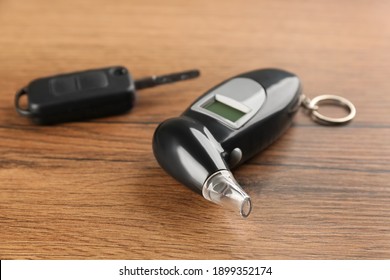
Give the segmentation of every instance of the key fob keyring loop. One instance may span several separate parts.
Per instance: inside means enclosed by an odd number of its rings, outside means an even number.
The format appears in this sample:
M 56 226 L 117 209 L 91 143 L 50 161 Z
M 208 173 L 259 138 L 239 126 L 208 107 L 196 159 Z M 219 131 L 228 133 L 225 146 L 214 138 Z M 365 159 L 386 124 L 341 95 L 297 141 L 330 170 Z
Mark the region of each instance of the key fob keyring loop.
M 318 123 L 324 125 L 342 125 L 347 123 L 351 121 L 356 115 L 356 109 L 352 102 L 345 98 L 340 96 L 334 95 L 321 95 L 314 98 L 310 99 L 303 94 L 302 93 L 301 100 L 301 104 L 308 112 L 313 120 Z M 331 105 L 341 107 L 345 109 L 349 112 L 347 116 L 337 118 L 326 116 L 319 112 L 320 104 L 324 104 Z
M 29 117 L 31 116 L 31 112 L 29 110 L 21 108 L 20 103 L 20 99 L 23 95 L 27 95 L 28 92 L 26 87 L 24 87 L 17 92 L 15 96 L 15 106 L 16 110 L 19 114 L 23 116 Z

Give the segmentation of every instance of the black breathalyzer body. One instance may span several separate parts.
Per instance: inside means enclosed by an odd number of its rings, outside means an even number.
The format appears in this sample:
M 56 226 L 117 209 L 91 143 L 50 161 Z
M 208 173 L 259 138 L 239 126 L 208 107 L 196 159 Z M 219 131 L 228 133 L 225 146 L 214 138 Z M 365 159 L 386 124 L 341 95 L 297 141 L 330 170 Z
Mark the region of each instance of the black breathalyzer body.
M 153 145 L 154 154 L 161 167 L 180 182 L 209 200 L 239 210 L 243 217 L 249 216 L 252 206 L 249 196 L 244 192 L 231 174 L 230 170 L 240 165 L 267 147 L 280 137 L 291 124 L 292 120 L 300 105 L 301 83 L 297 76 L 286 71 L 275 69 L 263 69 L 245 73 L 224 81 L 207 92 L 198 99 L 179 117 L 167 120 L 159 125 L 154 134 Z

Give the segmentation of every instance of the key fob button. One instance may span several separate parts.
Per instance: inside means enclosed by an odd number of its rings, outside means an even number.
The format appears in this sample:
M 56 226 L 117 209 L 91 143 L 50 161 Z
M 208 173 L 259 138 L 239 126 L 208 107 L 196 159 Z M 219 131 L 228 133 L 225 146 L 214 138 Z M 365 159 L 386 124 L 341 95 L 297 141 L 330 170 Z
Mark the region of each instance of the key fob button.
M 67 76 L 69 77 L 64 77 L 54 78 L 50 80 L 51 87 L 53 95 L 62 95 L 72 93 L 76 91 L 77 91 L 77 85 L 76 80 L 74 76 Z
M 77 78 L 80 86 L 80 90 L 88 90 L 107 87 L 109 83 L 107 77 L 105 73 L 101 71 L 93 71 L 95 72 L 91 72 L 80 74 Z
M 51 79 L 51 85 L 53 94 L 58 96 L 66 94 L 79 92 L 89 90 L 107 87 L 109 83 L 107 77 L 105 73 L 101 71 L 91 71 L 91 72 L 68 76 L 59 77 Z

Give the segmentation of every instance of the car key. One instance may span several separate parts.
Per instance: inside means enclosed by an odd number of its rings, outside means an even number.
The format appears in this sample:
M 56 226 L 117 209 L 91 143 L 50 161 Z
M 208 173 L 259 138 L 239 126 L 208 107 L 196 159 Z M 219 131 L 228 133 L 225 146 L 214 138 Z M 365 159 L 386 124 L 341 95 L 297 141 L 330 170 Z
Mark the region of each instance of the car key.
M 230 170 L 237 167 L 267 147 L 279 138 L 291 125 L 293 117 L 302 104 L 309 112 L 313 119 L 323 124 L 343 124 L 351 120 L 355 115 L 356 111 L 352 103 L 342 97 L 331 95 L 323 95 L 310 100 L 301 93 L 301 82 L 297 76 L 284 70 L 274 69 L 263 69 L 242 74 L 227 80 L 208 91 L 197 100 L 179 117 L 166 120 L 157 127 L 153 137 L 153 149 L 155 157 L 162 168 L 169 174 L 183 184 L 212 202 L 226 206 L 239 211 L 242 217 L 246 217 L 250 214 L 252 207 L 251 200 L 234 178 Z M 330 103 L 340 105 L 350 111 L 347 117 L 337 119 L 326 117 L 318 112 L 320 102 Z
M 23 116 L 30 117 L 35 123 L 42 124 L 52 124 L 71 121 L 75 121 L 94 118 L 121 114 L 131 110 L 136 99 L 136 90 L 143 89 L 160 85 L 195 78 L 201 73 L 197 70 L 193 70 L 160 76 L 153 76 L 137 80 L 133 80 L 132 76 L 126 68 L 122 66 L 114 66 L 99 69 L 95 69 L 41 78 L 32 81 L 27 87 L 23 88 L 16 93 L 15 100 L 15 106 L 18 113 Z M 27 94 L 28 100 L 28 108 L 22 108 L 20 104 L 20 97 Z

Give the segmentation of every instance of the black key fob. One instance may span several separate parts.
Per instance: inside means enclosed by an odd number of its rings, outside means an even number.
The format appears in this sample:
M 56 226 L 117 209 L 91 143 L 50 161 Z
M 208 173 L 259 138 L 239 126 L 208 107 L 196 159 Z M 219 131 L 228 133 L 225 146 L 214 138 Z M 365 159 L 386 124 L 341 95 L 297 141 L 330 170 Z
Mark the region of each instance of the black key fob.
M 30 117 L 35 123 L 42 124 L 52 124 L 71 121 L 75 121 L 120 114 L 127 112 L 133 107 L 136 99 L 136 90 L 143 89 L 156 86 L 194 78 L 198 77 L 200 73 L 198 70 L 193 70 L 159 76 L 153 76 L 144 78 L 137 80 L 133 80 L 128 70 L 122 66 L 114 66 L 105 68 L 76 72 L 37 79 L 32 81 L 28 86 L 18 91 L 15 97 L 15 106 L 18 113 L 24 116 Z M 28 99 L 28 106 L 24 110 L 20 105 L 20 99 L 22 95 L 27 95 Z
M 134 82 L 130 74 L 126 68 L 121 66 L 112 67 L 83 71 L 42 78 L 34 80 L 25 88 L 19 91 L 16 96 L 15 103 L 18 112 L 22 115 L 29 116 L 35 123 L 44 124 L 49 124 L 93 118 L 106 116 L 120 114 L 130 110 L 133 106 L 135 101 L 135 89 Z M 28 98 L 28 108 L 24 109 L 20 108 L 19 99 L 23 94 L 27 94 Z

